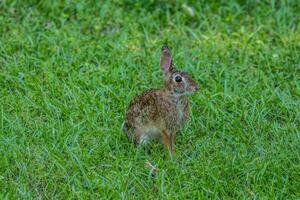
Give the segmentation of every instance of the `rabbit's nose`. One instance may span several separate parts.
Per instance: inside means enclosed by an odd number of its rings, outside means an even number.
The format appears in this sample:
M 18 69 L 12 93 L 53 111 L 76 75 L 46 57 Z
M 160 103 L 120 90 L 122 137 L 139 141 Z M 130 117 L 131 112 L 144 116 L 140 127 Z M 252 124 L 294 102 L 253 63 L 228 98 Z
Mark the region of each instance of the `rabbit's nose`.
M 193 86 L 191 86 L 191 92 L 195 92 L 199 89 L 197 85 Z
M 194 90 L 195 92 L 198 91 L 199 88 L 198 85 L 196 86 L 194 86 Z

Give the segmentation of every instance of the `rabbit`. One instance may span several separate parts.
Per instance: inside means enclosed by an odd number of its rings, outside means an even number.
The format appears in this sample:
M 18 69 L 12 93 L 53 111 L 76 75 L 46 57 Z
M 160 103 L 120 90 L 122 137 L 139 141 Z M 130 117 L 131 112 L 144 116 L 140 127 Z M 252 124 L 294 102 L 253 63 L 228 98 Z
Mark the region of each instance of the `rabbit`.
M 198 84 L 185 72 L 177 70 L 173 64 L 172 59 L 171 52 L 167 45 L 161 47 L 160 67 L 164 75 L 164 87 L 161 89 L 150 89 L 135 97 L 130 103 L 127 111 L 125 115 L 125 121 L 123 124 L 123 130 L 131 141 L 138 145 L 147 143 L 151 139 L 155 139 L 164 144 L 172 157 L 175 149 L 175 143 L 176 131 L 182 127 L 188 119 L 189 111 L 188 95 L 192 94 L 198 90 Z

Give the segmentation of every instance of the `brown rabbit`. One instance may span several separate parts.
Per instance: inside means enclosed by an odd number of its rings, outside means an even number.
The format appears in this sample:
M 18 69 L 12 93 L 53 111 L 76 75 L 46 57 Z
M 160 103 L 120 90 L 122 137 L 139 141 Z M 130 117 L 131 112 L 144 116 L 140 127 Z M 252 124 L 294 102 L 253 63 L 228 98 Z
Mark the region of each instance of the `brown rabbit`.
M 150 139 L 156 139 L 164 144 L 172 155 L 174 148 L 175 138 L 177 130 L 184 125 L 188 117 L 189 108 L 187 95 L 188 95 L 194 92 L 198 89 L 197 83 L 185 72 L 177 70 L 172 63 L 171 52 L 167 46 L 163 46 L 162 49 L 160 61 L 160 66 L 164 74 L 164 88 L 160 89 L 151 89 L 147 90 L 140 95 L 134 98 L 129 105 L 128 111 L 127 111 L 124 124 L 123 129 L 127 134 L 128 138 L 137 144 L 141 144 L 145 143 Z

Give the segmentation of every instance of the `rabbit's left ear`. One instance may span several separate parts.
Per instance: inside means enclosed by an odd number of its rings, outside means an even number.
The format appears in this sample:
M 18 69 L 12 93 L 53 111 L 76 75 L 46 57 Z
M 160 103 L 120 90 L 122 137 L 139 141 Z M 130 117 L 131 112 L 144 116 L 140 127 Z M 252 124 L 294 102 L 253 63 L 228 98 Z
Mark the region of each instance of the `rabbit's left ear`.
M 162 48 L 161 52 L 160 65 L 161 69 L 166 73 L 170 71 L 172 67 L 172 58 L 170 50 L 168 47 L 169 46 L 164 45 Z

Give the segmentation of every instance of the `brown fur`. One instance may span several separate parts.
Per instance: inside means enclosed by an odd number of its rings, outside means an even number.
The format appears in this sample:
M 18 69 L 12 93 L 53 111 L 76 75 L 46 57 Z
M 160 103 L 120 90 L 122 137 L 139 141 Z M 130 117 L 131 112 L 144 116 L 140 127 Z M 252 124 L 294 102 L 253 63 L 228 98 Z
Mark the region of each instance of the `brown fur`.
M 160 89 L 152 89 L 144 91 L 142 94 L 134 98 L 129 105 L 129 107 L 125 117 L 124 130 L 127 134 L 130 140 L 138 144 L 146 142 L 149 139 L 156 139 L 165 145 L 172 154 L 174 150 L 175 139 L 177 130 L 184 125 L 188 118 L 189 108 L 187 94 L 194 92 L 199 88 L 196 83 L 187 73 L 176 70 L 172 64 L 171 52 L 168 47 L 163 46 L 160 64 L 164 74 L 164 88 Z M 180 76 L 182 80 L 179 82 L 175 81 L 176 76 Z

